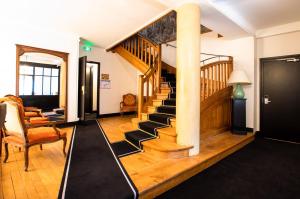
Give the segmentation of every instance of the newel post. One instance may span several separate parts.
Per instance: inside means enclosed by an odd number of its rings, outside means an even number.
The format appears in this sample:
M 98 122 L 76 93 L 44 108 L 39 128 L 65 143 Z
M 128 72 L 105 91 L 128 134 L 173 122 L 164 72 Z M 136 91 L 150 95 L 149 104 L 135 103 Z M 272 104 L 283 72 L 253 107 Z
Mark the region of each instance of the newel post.
M 161 63 L 162 65 L 161 58 L 161 45 L 158 45 L 158 58 L 157 63 L 158 61 L 157 65 L 158 64 L 157 70 L 157 74 L 156 77 L 157 75 L 156 83 L 157 89 L 157 93 L 161 92 L 160 91 L 160 87 L 161 71 Z
M 139 75 L 138 86 L 138 117 L 141 121 L 142 117 L 143 106 L 144 100 L 144 87 L 143 76 L 145 75 Z

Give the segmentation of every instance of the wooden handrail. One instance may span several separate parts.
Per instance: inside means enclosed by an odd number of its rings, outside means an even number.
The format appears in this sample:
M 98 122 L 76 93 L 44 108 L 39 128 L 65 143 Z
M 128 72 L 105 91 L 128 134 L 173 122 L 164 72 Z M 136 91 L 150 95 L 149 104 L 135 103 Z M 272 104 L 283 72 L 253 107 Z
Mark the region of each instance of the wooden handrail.
M 143 110 L 151 101 L 154 97 L 157 92 L 159 92 L 160 88 L 161 66 L 161 46 L 156 44 L 145 38 L 137 34 L 126 40 L 120 44 L 121 48 L 126 51 L 130 53 L 130 54 L 147 68 L 146 72 L 142 75 L 139 76 L 138 91 L 138 116 L 141 120 Z
M 233 58 L 229 56 L 229 60 L 225 61 L 219 61 L 208 64 L 201 67 L 200 77 L 201 77 L 200 83 L 201 89 L 201 101 L 203 101 L 215 93 L 227 87 L 227 83 L 229 76 L 233 70 Z

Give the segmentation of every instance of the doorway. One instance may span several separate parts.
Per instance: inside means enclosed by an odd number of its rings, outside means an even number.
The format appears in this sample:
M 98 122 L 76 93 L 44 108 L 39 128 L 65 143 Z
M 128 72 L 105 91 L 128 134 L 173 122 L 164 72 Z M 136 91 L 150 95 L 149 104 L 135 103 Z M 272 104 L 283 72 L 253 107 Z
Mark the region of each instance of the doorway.
M 99 62 L 87 61 L 87 57 L 86 56 L 79 58 L 79 75 L 78 108 L 78 116 L 80 119 L 82 121 L 95 119 L 99 117 L 100 97 L 100 64 Z
M 296 142 L 300 143 L 300 119 L 299 115 L 300 111 L 300 70 L 300 55 L 292 55 L 290 56 L 268 58 L 264 58 L 260 59 L 261 84 L 260 121 L 260 129 L 263 135 L 270 138 Z
M 22 45 L 16 44 L 16 96 L 19 96 L 23 101 L 24 107 L 35 107 L 39 109 L 43 115 L 51 121 L 58 123 L 63 123 L 67 122 L 68 104 L 67 94 L 68 92 L 68 53 Z

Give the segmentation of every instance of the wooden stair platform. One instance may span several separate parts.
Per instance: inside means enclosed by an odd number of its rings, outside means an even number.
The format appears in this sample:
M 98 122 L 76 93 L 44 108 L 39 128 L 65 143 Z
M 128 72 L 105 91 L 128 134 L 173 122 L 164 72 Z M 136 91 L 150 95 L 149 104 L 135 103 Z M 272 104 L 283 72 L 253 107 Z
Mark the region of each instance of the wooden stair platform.
M 143 149 L 144 151 L 153 155 L 156 156 L 163 158 L 178 158 L 187 157 L 188 155 L 189 149 L 193 148 L 193 146 L 185 146 L 179 145 L 173 142 L 164 141 L 160 139 L 155 139 L 143 142 L 142 141 Z
M 160 139 L 163 140 L 171 142 L 176 143 L 177 133 L 176 134 L 176 129 L 172 127 L 167 127 L 169 128 L 162 128 L 157 130 L 158 134 Z
M 219 134 L 210 136 L 202 140 L 200 146 L 201 150 L 200 154 L 192 157 L 174 158 L 168 158 L 156 157 L 146 151 L 143 153 L 134 154 L 129 156 L 123 157 L 120 159 L 139 192 L 140 198 L 153 198 L 170 189 L 214 164 L 243 147 L 254 140 L 254 134 L 240 135 L 235 135 L 227 131 Z M 170 129 L 166 131 L 174 131 Z

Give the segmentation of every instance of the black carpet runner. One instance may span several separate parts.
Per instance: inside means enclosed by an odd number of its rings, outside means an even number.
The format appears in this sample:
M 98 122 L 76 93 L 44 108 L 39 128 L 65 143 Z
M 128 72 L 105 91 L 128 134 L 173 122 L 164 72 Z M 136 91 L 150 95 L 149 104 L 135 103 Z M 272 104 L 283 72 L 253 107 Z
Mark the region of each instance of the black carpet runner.
M 162 84 L 168 84 L 171 89 L 167 99 L 162 101 L 162 106 L 156 107 L 156 112 L 148 115 L 148 121 L 139 122 L 138 127 L 140 127 L 136 130 L 125 133 L 125 140 L 117 143 L 112 143 L 112 147 L 117 155 L 121 157 L 139 152 L 143 150 L 141 143 L 144 141 L 157 138 L 157 129 L 162 128 L 168 127 L 170 124 L 170 119 L 175 117 L 176 113 L 176 78 L 175 74 L 171 74 L 164 70 L 162 70 L 162 76 L 165 82 Z
M 88 121 L 86 125 L 75 126 L 66 163 L 58 198 L 75 199 L 85 198 L 86 199 L 102 198 L 109 199 L 121 198 L 128 199 L 137 198 L 138 194 L 137 190 L 125 171 L 116 155 L 114 154 L 109 142 L 106 137 L 100 125 L 97 121 L 93 120 L 94 121 Z

